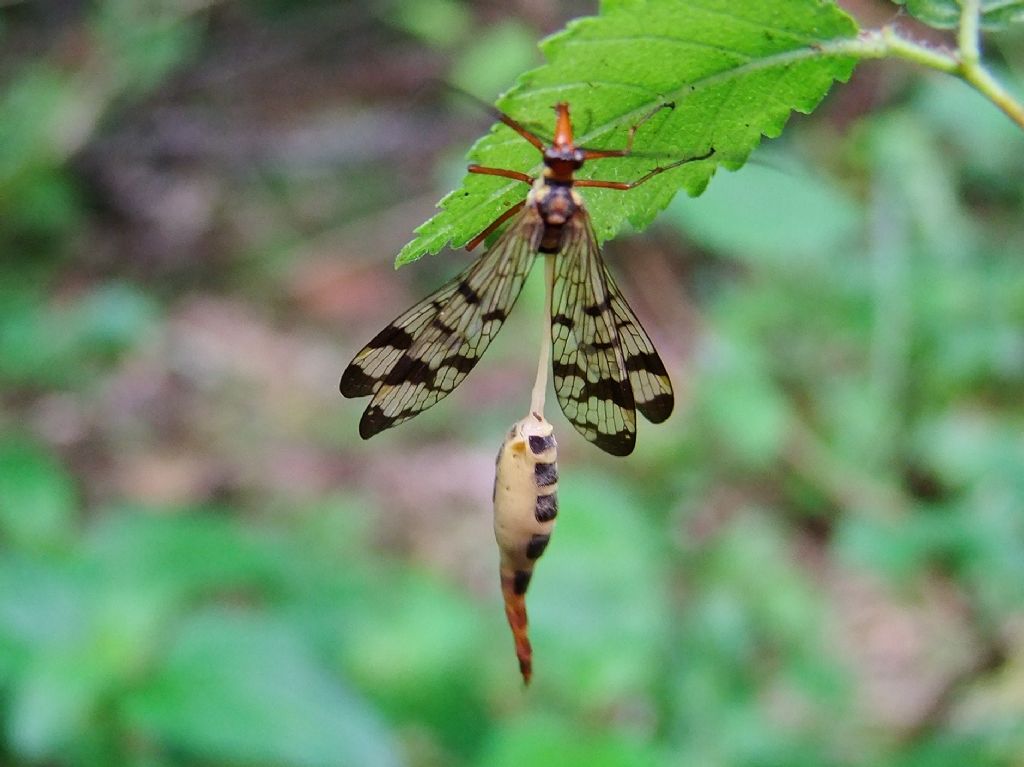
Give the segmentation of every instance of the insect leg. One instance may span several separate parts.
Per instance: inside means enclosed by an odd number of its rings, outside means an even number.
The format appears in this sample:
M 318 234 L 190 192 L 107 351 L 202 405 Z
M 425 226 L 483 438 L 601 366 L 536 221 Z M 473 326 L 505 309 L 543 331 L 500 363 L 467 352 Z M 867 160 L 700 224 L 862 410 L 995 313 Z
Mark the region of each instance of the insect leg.
M 489 113 L 495 118 L 515 131 L 540 151 L 544 152 L 546 147 L 543 139 L 533 132 L 529 130 L 520 123 L 499 110 L 486 101 L 459 87 L 446 83 L 445 87 L 450 91 L 472 102 L 479 108 Z
M 524 199 L 504 212 L 466 245 L 466 250 L 471 251 L 508 219 L 520 210 L 521 210 L 527 201 Z
M 664 109 L 675 109 L 675 102 L 663 102 L 630 127 L 628 133 L 626 147 L 620 150 L 584 150 L 584 156 L 585 160 L 599 159 L 613 157 L 625 157 L 631 155 L 634 140 L 637 130 L 643 125 Z
M 537 136 L 528 130 L 521 124 L 502 112 L 495 110 L 497 118 L 503 123 L 515 131 L 536 148 L 543 153 L 546 148 L 545 143 Z
M 532 185 L 535 180 L 527 174 L 509 169 L 495 168 L 472 164 L 466 169 L 472 173 L 505 177 Z M 466 249 L 471 251 L 510 217 L 523 207 L 525 199 L 502 214 L 467 244 Z
M 574 187 L 582 187 L 605 188 L 621 190 L 628 190 L 640 185 L 655 176 L 679 166 L 688 163 L 706 159 L 712 156 L 715 152 L 713 147 L 704 154 L 683 159 L 664 166 L 656 167 L 636 180 L 629 182 L 624 182 L 588 179 L 574 181 Z
M 532 185 L 535 179 L 527 174 L 513 170 L 483 166 L 472 164 L 467 167 L 468 172 L 486 175 L 490 175 L 504 177 L 523 182 L 527 184 Z

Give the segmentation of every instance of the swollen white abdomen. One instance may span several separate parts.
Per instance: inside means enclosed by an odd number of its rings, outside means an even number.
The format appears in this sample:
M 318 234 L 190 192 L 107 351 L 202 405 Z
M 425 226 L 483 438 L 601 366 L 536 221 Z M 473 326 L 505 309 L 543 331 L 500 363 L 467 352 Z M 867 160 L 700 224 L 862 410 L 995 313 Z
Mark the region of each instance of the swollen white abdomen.
M 530 680 L 532 652 L 526 631 L 525 595 L 537 560 L 543 553 L 548 543 L 557 513 L 557 450 L 552 427 L 542 416 L 533 413 L 515 424 L 510 431 L 498 455 L 494 494 L 494 530 L 499 549 L 501 582 L 507 617 L 514 636 L 521 671 L 526 682 Z

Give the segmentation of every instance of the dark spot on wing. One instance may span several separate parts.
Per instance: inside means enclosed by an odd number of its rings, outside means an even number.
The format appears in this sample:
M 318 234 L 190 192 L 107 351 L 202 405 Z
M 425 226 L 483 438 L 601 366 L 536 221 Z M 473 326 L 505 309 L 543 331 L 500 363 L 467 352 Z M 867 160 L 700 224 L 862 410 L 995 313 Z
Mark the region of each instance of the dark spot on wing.
M 413 336 L 403 329 L 393 325 L 389 325 L 383 329 L 366 344 L 366 348 L 371 349 L 381 348 L 390 346 L 400 350 L 405 350 L 411 347 L 413 340 Z
M 465 282 L 460 282 L 457 288 L 458 293 L 462 295 L 469 304 L 478 304 L 480 299 L 479 296 L 468 283 L 464 281 Z
M 452 335 L 456 331 L 439 317 L 435 317 L 430 323 L 432 327 L 440 331 L 446 335 Z
M 598 432 L 593 441 L 596 446 L 612 455 L 619 456 L 625 456 L 631 454 L 635 446 L 635 432 L 625 430 L 614 433 Z
M 611 295 L 609 292 L 600 302 L 582 307 L 584 313 L 589 316 L 594 317 L 602 315 L 611 310 Z
M 666 370 L 662 361 L 657 353 L 651 352 L 636 352 L 625 358 L 625 366 L 628 371 L 642 371 L 649 372 L 656 375 L 667 375 Z
M 368 375 L 354 362 L 346 368 L 340 382 L 340 390 L 342 395 L 349 398 L 356 397 L 368 396 L 374 393 L 382 382 L 378 379 Z
M 674 404 L 674 399 L 672 394 L 661 393 L 644 402 L 637 402 L 637 408 L 646 419 L 653 423 L 660 423 L 667 419 L 673 410 Z

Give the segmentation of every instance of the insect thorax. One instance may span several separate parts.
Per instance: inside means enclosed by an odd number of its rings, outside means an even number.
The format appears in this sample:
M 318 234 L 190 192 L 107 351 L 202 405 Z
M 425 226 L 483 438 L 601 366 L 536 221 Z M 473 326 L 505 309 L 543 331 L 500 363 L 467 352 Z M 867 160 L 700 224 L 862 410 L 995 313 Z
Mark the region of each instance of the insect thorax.
M 580 208 L 582 202 L 570 183 L 564 183 L 543 177 L 536 181 L 531 192 L 532 202 L 544 224 L 544 230 L 538 249 L 541 253 L 556 253 L 561 250 L 565 226 Z

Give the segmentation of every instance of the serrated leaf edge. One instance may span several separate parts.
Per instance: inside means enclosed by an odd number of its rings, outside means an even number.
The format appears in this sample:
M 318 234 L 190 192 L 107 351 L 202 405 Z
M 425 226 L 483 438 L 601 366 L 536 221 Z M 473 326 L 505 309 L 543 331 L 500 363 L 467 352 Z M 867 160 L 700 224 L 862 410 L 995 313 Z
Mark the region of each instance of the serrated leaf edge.
M 851 73 L 857 59 L 846 48 L 858 39 L 854 36 L 838 38 L 752 60 L 698 79 L 662 94 L 658 98 L 681 101 L 686 95 L 737 77 L 747 73 L 815 58 L 850 57 Z M 435 254 L 447 247 L 460 248 L 476 235 L 471 233 L 462 237 L 451 236 L 457 226 L 453 224 L 442 224 L 437 233 L 430 238 L 433 244 L 417 247 L 418 253 L 411 256 L 412 246 L 420 240 L 416 237 L 400 250 L 395 261 L 396 268 L 417 260 L 426 255 Z M 653 101 L 597 126 L 577 138 L 578 145 L 587 145 L 602 136 L 633 124 L 648 113 Z M 499 99 L 499 105 L 510 98 L 549 93 L 559 94 L 579 83 L 572 82 L 531 90 L 528 86 L 529 78 L 536 70 L 530 70 L 522 75 L 516 85 Z M 521 182 L 509 182 L 501 185 L 483 197 L 480 206 L 491 205 L 497 210 L 502 200 L 514 189 L 522 186 Z M 446 195 L 439 201 L 438 208 L 443 211 L 445 202 L 457 196 L 464 188 L 465 178 L 461 186 Z M 477 148 L 493 134 L 489 133 L 476 142 L 466 155 L 471 160 Z M 539 162 L 525 171 L 532 175 L 540 170 L 543 164 Z M 415 230 L 416 234 L 431 225 L 436 215 Z M 848 76 L 836 78 L 844 82 Z M 789 111 L 801 111 L 796 106 Z M 601 237 L 602 242 L 610 237 Z

